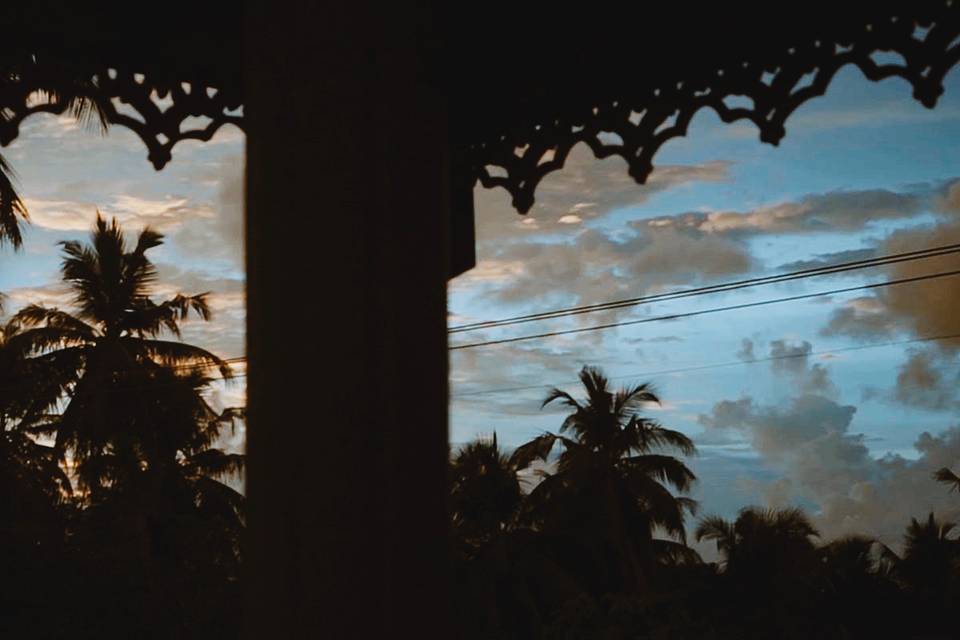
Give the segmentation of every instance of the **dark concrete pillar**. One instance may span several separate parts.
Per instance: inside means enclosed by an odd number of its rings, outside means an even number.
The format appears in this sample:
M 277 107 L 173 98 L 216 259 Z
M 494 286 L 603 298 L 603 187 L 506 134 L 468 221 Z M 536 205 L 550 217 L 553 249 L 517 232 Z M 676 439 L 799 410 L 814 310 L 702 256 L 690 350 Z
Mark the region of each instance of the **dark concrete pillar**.
M 252 1 L 246 22 L 247 214 L 249 424 L 247 489 L 250 501 L 246 618 L 247 638 L 325 638 L 448 637 L 446 479 L 447 441 L 447 360 L 445 322 L 445 276 L 448 266 L 448 136 L 443 96 L 425 85 L 419 56 L 420 18 L 408 10 L 379 11 L 365 3 L 286 3 Z

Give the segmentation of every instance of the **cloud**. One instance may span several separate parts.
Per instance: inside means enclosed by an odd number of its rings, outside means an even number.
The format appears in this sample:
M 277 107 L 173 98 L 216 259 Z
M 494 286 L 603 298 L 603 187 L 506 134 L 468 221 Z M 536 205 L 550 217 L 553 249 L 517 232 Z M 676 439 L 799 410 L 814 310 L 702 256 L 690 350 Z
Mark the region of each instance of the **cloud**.
M 917 336 L 940 336 L 960 333 L 960 297 L 956 296 L 958 277 L 944 277 L 884 288 L 875 295 L 886 314 Z M 883 244 L 883 253 L 897 253 L 941 245 L 960 242 L 960 223 L 951 221 L 922 228 L 898 231 L 890 235 Z M 909 278 L 958 269 L 957 256 L 944 256 L 895 264 L 886 268 L 887 274 L 894 279 Z M 960 342 L 940 342 L 941 347 L 954 352 L 960 346 Z
M 874 258 L 877 254 L 876 248 L 864 248 L 862 249 L 857 249 L 826 253 L 817 254 L 813 259 L 801 260 L 783 264 L 778 267 L 778 271 L 794 271 L 823 268 L 832 266 L 843 263 L 859 261 Z
M 487 298 L 500 303 L 583 304 L 636 295 L 669 287 L 714 280 L 748 271 L 754 266 L 748 249 L 739 242 L 720 237 L 680 233 L 672 230 L 637 233 L 615 238 L 599 230 L 583 229 L 570 242 L 562 243 L 531 239 L 525 242 L 509 243 L 498 248 L 491 257 L 478 263 L 475 274 L 469 271 L 453 285 L 456 290 L 472 289 L 480 285 L 497 285 L 488 289 Z
M 944 466 L 956 468 L 960 465 L 960 427 L 953 427 L 936 436 L 925 431 L 913 444 L 920 457 L 913 461 L 892 453 L 878 459 L 870 454 L 863 434 L 851 431 L 857 408 L 819 394 L 802 391 L 775 405 L 761 405 L 749 396 L 720 401 L 698 419 L 708 434 L 719 432 L 744 436 L 760 457 L 763 468 L 774 473 L 774 478 L 754 470 L 740 482 L 740 492 L 757 497 L 768 506 L 811 505 L 816 524 L 826 539 L 852 533 L 861 533 L 878 537 L 888 544 L 896 546 L 909 519 L 933 511 L 948 519 L 960 515 L 960 506 L 945 488 L 932 480 L 933 471 Z
M 828 322 L 820 331 L 821 335 L 850 337 L 861 340 L 885 338 L 902 332 L 917 339 L 960 335 L 960 298 L 956 295 L 958 279 L 956 275 L 917 281 L 877 289 L 874 294 L 855 298 L 833 312 Z M 955 407 L 954 383 L 942 371 L 943 367 L 953 365 L 955 356 L 960 352 L 960 340 L 944 339 L 930 342 L 927 349 L 911 351 L 907 359 L 900 367 L 896 384 L 891 390 L 870 389 L 868 395 L 918 408 L 943 410 Z M 941 216 L 935 223 L 893 231 L 878 244 L 878 254 L 894 254 L 960 242 L 960 181 L 953 181 L 933 189 L 932 209 Z M 884 275 L 891 280 L 907 279 L 956 270 L 959 264 L 954 254 L 887 265 L 882 268 Z
M 893 335 L 898 328 L 896 319 L 890 315 L 882 302 L 876 296 L 862 296 L 847 301 L 840 307 L 832 312 L 828 324 L 820 329 L 819 333 L 823 336 L 845 336 L 860 340 L 869 340 Z
M 747 338 L 743 338 L 741 344 L 741 348 L 737 351 L 736 356 L 739 360 L 746 362 L 753 362 L 756 358 L 754 352 L 754 342 Z
M 871 103 L 859 103 L 855 106 L 825 109 L 802 110 L 791 117 L 788 123 L 791 133 L 823 131 L 859 127 L 882 127 L 920 123 L 932 123 L 960 119 L 960 110 L 952 105 L 944 105 L 936 109 L 926 109 L 909 101 L 895 100 Z
M 246 306 L 245 283 L 244 279 L 215 276 L 201 270 L 182 269 L 173 264 L 157 264 L 159 277 L 154 290 L 156 299 L 167 298 L 179 293 L 190 294 L 209 292 L 208 300 L 212 313 L 211 321 L 205 322 L 192 316 L 183 323 L 183 340 L 207 349 L 224 358 L 232 358 L 245 355 L 245 336 Z
M 720 182 L 728 180 L 731 163 L 726 161 L 715 161 L 692 165 L 669 165 L 656 167 L 645 184 L 639 185 L 629 176 L 625 162 L 616 156 L 598 161 L 586 145 L 576 145 L 570 152 L 563 169 L 548 175 L 538 186 L 535 205 L 527 215 L 521 217 L 512 207 L 508 193 L 501 188 L 487 189 L 478 186 L 474 191 L 476 215 L 476 228 L 479 258 L 486 257 L 486 245 L 501 238 L 516 239 L 527 233 L 561 228 L 568 224 L 597 218 L 617 209 L 642 204 L 658 193 L 696 182 Z
M 745 212 L 731 211 L 691 212 L 655 218 L 638 223 L 652 228 L 697 231 L 704 233 L 747 236 L 762 234 L 846 232 L 862 230 L 877 220 L 906 219 L 922 211 L 928 196 L 920 191 L 903 193 L 882 189 L 840 191 L 808 195 L 795 201 L 764 206 Z
M 12 315 L 22 307 L 33 304 L 64 309 L 69 308 L 72 302 L 73 294 L 67 285 L 61 282 L 39 286 L 16 287 L 3 292 L 2 307 L 5 314 Z
M 936 348 L 911 349 L 906 361 L 900 365 L 896 381 L 891 394 L 893 400 L 910 407 L 939 411 L 955 409 L 959 406 L 958 399 L 958 387 L 960 376 L 955 373 L 951 376 L 945 373 L 945 369 L 954 369 L 957 363 L 955 358 Z
M 149 199 L 121 193 L 113 197 L 109 203 L 98 203 L 52 199 L 25 199 L 31 222 L 35 226 L 54 231 L 87 232 L 92 228 L 98 209 L 106 219 L 115 218 L 129 232 L 147 226 L 162 232 L 177 228 L 195 219 L 209 218 L 215 215 L 209 205 L 202 203 L 191 203 L 187 197 L 171 196 L 160 199 Z
M 244 193 L 243 174 L 244 160 L 241 154 L 226 157 L 214 169 L 199 177 L 218 186 L 216 203 L 210 207 L 209 215 L 180 228 L 172 238 L 174 245 L 184 253 L 225 261 L 236 267 L 242 267 L 244 260 Z
M 812 346 L 807 340 L 795 345 L 790 344 L 783 340 L 773 340 L 770 345 L 771 370 L 775 373 L 786 373 L 798 375 L 806 371 L 808 358 L 812 350 Z

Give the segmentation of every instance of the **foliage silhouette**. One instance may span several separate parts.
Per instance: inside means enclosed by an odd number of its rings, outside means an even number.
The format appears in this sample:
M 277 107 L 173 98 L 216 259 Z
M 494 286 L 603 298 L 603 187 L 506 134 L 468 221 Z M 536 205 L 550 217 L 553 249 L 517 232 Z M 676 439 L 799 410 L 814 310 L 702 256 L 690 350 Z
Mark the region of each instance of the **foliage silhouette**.
M 950 526 L 931 517 L 908 525 L 902 558 L 874 538 L 856 535 L 821 542 L 816 526 L 801 509 L 745 507 L 732 522 L 712 515 L 700 520 L 692 533 L 697 541 L 715 544 L 720 561 L 706 564 L 686 545 L 683 521 L 671 532 L 652 512 L 663 504 L 632 490 L 653 481 L 670 495 L 688 489 L 694 478 L 680 460 L 654 451 L 664 444 L 682 453 L 694 453 L 684 436 L 638 415 L 645 403 L 657 400 L 648 384 L 612 392 L 600 370 L 585 367 L 580 376 L 587 395 L 583 401 L 553 389 L 543 404 L 561 401 L 572 410 L 557 433 L 545 433 L 505 455 L 494 438 L 465 444 L 451 459 L 451 506 L 457 611 L 463 638 L 831 638 L 952 638 L 960 566 Z M 517 474 L 540 476 L 540 483 L 526 491 Z M 645 482 L 631 482 L 630 475 L 646 473 Z M 550 454 L 559 441 L 560 455 Z M 616 507 L 622 517 L 610 517 Z
M 203 348 L 164 338 L 164 333 L 180 338 L 180 324 L 191 311 L 204 320 L 211 318 L 205 295 L 179 295 L 156 303 L 151 297 L 157 271 L 145 252 L 161 244 L 163 236 L 145 228 L 130 248 L 116 220 L 108 223 L 98 215 L 89 244 L 62 242 L 64 257 L 61 272 L 73 292 L 76 314 L 32 304 L 20 310 L 4 327 L 0 344 L 0 419 L 4 428 L 0 451 L 0 475 L 12 476 L 18 502 L 32 495 L 60 520 L 44 528 L 55 540 L 47 546 L 57 549 L 51 571 L 58 576 L 59 589 L 71 594 L 61 616 L 36 624 L 52 638 L 65 635 L 65 619 L 79 636 L 126 637 L 199 637 L 236 628 L 236 619 L 229 616 L 238 594 L 245 501 L 243 495 L 221 480 L 242 472 L 245 457 L 215 448 L 222 433 L 244 417 L 242 410 L 214 411 L 204 398 L 212 367 L 227 379 L 232 374 L 225 361 Z M 12 513 L 16 531 L 27 532 L 40 507 L 33 507 L 30 516 Z M 23 605 L 21 621 L 36 615 L 37 606 Z M 117 609 L 104 618 L 96 612 L 107 603 Z M 38 438 L 52 439 L 52 446 L 40 446 Z M 71 471 L 69 480 L 58 462 Z M 8 549 L 22 549 L 22 540 Z
M 510 462 L 524 469 L 537 459 L 545 462 L 557 441 L 563 446 L 554 472 L 546 474 L 527 499 L 526 517 L 536 528 L 574 540 L 593 559 L 592 570 L 601 570 L 593 579 L 633 590 L 648 589 L 657 563 L 693 560 L 695 554 L 685 546 L 684 514 L 696 511 L 696 503 L 688 497 L 672 494 L 668 487 L 681 494 L 690 489 L 696 477 L 677 457 L 655 452 L 662 449 L 675 450 L 685 455 L 695 454 L 695 447 L 688 437 L 638 413 L 645 405 L 660 402 L 648 383 L 611 392 L 607 378 L 596 368 L 584 367 L 579 376 L 587 395 L 584 402 L 557 388 L 550 391 L 542 406 L 558 401 L 572 409 L 557 434 L 547 432 L 515 450 Z M 672 539 L 656 539 L 655 532 L 662 531 Z

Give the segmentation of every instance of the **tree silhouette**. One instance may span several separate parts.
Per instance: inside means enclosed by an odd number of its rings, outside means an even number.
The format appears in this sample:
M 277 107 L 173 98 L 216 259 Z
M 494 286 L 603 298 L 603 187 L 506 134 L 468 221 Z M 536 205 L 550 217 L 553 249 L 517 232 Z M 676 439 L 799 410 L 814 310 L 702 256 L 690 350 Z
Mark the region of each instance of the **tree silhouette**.
M 24 419 L 34 423 L 68 394 L 69 402 L 62 414 L 48 425 L 59 452 L 71 451 L 76 458 L 78 478 L 84 488 L 94 491 L 123 479 L 117 475 L 125 463 L 127 470 L 138 468 L 137 455 L 149 455 L 144 443 L 169 426 L 157 422 L 148 398 L 155 381 L 189 388 L 195 405 L 191 410 L 202 415 L 204 403 L 190 377 L 197 367 L 216 366 L 225 378 L 232 374 L 227 363 L 206 349 L 157 337 L 166 332 L 180 337 L 179 323 L 192 311 L 205 320 L 211 318 L 205 294 L 189 296 L 178 295 L 156 304 L 149 295 L 158 274 L 145 252 L 162 243 L 162 236 L 148 228 L 141 232 L 132 251 L 126 248 L 124 235 L 115 220 L 109 224 L 98 214 L 90 245 L 72 241 L 62 243 L 64 255 L 61 272 L 74 294 L 77 315 L 33 304 L 22 309 L 10 321 L 9 348 L 37 363 L 42 363 L 49 375 Z M 182 371 L 189 373 L 170 381 L 170 375 Z M 142 420 L 133 419 L 138 412 Z
M 523 497 L 515 466 L 501 450 L 494 435 L 491 440 L 478 439 L 462 447 L 451 461 L 451 517 L 454 539 L 454 568 L 460 588 L 455 599 L 465 637 L 481 639 L 495 637 L 540 636 L 551 607 L 582 593 L 574 581 L 554 560 L 549 539 L 541 533 L 523 527 L 517 519 Z
M 794 637 L 811 632 L 806 626 L 814 622 L 811 616 L 818 572 L 817 550 L 813 540 L 819 534 L 801 509 L 764 509 L 757 507 L 746 507 L 740 511 L 734 522 L 713 516 L 702 519 L 695 532 L 696 540 L 714 541 L 724 561 L 723 589 L 720 593 L 728 613 L 748 628 L 762 629 L 773 637 Z
M 868 638 L 885 637 L 908 637 L 908 628 L 904 626 L 900 612 L 903 600 L 892 573 L 895 557 L 890 549 L 875 539 L 861 535 L 849 535 L 826 543 L 818 549 L 823 570 L 819 602 L 820 614 L 841 637 Z
M 153 633 L 172 638 L 222 630 L 237 597 L 244 496 L 220 480 L 243 470 L 244 455 L 226 453 L 215 446 L 222 431 L 244 416 L 238 410 L 214 411 L 203 397 L 212 369 L 227 379 L 232 373 L 226 362 L 203 348 L 164 338 L 163 333 L 180 338 L 180 324 L 191 311 L 204 320 L 211 318 L 205 295 L 179 295 L 156 303 L 150 296 L 158 274 L 145 252 L 161 243 L 163 236 L 145 228 L 130 249 L 116 220 L 108 223 L 98 214 L 90 244 L 63 242 L 62 275 L 73 291 L 76 314 L 31 304 L 18 312 L 5 328 L 4 352 L 32 391 L 9 405 L 21 432 L 54 437 L 53 458 L 71 462 L 76 474 L 80 510 L 70 519 L 68 583 L 85 593 L 78 602 L 116 602 L 124 613 L 98 623 L 81 605 L 78 626 L 102 627 L 104 635 L 122 637 L 132 627 L 155 626 Z M 97 576 L 85 585 L 71 584 L 80 574 Z
M 451 464 L 451 505 L 452 521 L 457 536 L 475 544 L 483 544 L 508 528 L 516 518 L 521 499 L 521 491 L 515 468 L 507 456 L 499 450 L 495 433 L 492 441 L 476 440 L 466 445 L 458 451 Z
M 677 457 L 653 452 L 659 449 L 675 450 L 685 455 L 695 454 L 695 447 L 688 437 L 638 413 L 646 404 L 660 402 L 648 383 L 610 392 L 607 378 L 596 368 L 584 367 L 579 376 L 588 396 L 582 403 L 560 389 L 552 389 L 541 406 L 558 401 L 572 409 L 557 434 L 545 433 L 517 449 L 510 460 L 518 468 L 528 467 L 535 459 L 546 460 L 557 441 L 563 446 L 555 473 L 547 474 L 527 499 L 531 516 L 543 530 L 563 532 L 579 540 L 598 560 L 597 566 L 614 564 L 623 586 L 630 590 L 647 588 L 656 559 L 689 557 L 694 554 L 685 546 L 684 512 L 694 513 L 697 505 L 691 498 L 672 494 L 668 486 L 681 493 L 687 491 L 695 480 L 694 474 Z M 660 529 L 674 540 L 655 540 L 654 533 Z M 612 558 L 607 548 L 615 550 Z
M 902 558 L 897 568 L 898 574 L 909 589 L 918 594 L 923 601 L 934 606 L 944 607 L 953 594 L 960 558 L 960 548 L 956 539 L 949 537 L 955 527 L 954 523 L 937 520 L 931 512 L 923 522 L 913 517 L 904 534 L 904 548 Z
M 715 542 L 718 550 L 724 558 L 728 572 L 747 572 L 751 574 L 774 570 L 779 562 L 770 562 L 782 557 L 793 562 L 796 557 L 791 558 L 793 552 L 800 551 L 802 556 L 810 557 L 815 548 L 811 539 L 819 534 L 801 509 L 763 509 L 756 507 L 746 507 L 740 511 L 736 520 L 731 522 L 715 516 L 706 517 L 699 523 L 694 535 L 698 541 L 706 540 Z

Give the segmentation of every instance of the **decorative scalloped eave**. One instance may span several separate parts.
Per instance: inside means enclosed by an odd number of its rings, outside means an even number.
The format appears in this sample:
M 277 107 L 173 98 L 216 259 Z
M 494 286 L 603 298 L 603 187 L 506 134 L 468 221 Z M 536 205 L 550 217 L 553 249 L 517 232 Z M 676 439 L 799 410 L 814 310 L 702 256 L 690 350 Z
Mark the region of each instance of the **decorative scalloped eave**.
M 147 147 L 149 160 L 157 170 L 162 169 L 170 160 L 173 147 L 182 140 L 209 141 L 221 126 L 230 122 L 243 130 L 242 101 L 238 95 L 217 88 L 185 83 L 159 83 L 131 70 L 112 68 L 84 68 L 59 61 L 38 60 L 36 55 L 0 63 L 0 143 L 4 147 L 17 138 L 21 122 L 34 113 L 64 114 L 75 99 L 82 98 L 94 102 L 109 124 L 123 126 L 135 132 Z M 202 126 L 189 127 L 191 118 L 207 119 Z
M 715 69 L 710 77 L 656 89 L 638 97 L 600 104 L 574 118 L 562 117 L 522 130 L 503 134 L 497 139 L 475 144 L 462 151 L 461 162 L 471 170 L 471 183 L 478 181 L 486 188 L 503 187 L 511 194 L 514 207 L 524 214 L 534 205 L 536 187 L 545 176 L 562 168 L 573 145 L 587 143 L 598 159 L 618 155 L 627 162 L 630 175 L 642 185 L 653 169 L 653 157 L 663 144 L 674 137 L 685 136 L 691 119 L 701 108 L 710 107 L 727 123 L 747 119 L 758 127 L 760 140 L 775 145 L 785 136 L 785 120 L 804 102 L 824 94 L 838 69 L 853 63 L 873 82 L 897 75 L 912 84 L 914 98 L 931 109 L 943 92 L 943 78 L 960 58 L 960 8 L 948 0 L 935 17 L 892 17 L 885 24 L 864 24 L 859 32 L 835 41 L 814 41 L 803 47 L 786 49 L 778 60 L 744 61 L 739 67 Z M 899 54 L 904 63 L 895 65 L 874 58 Z M 732 99 L 751 102 L 752 106 L 732 105 Z

